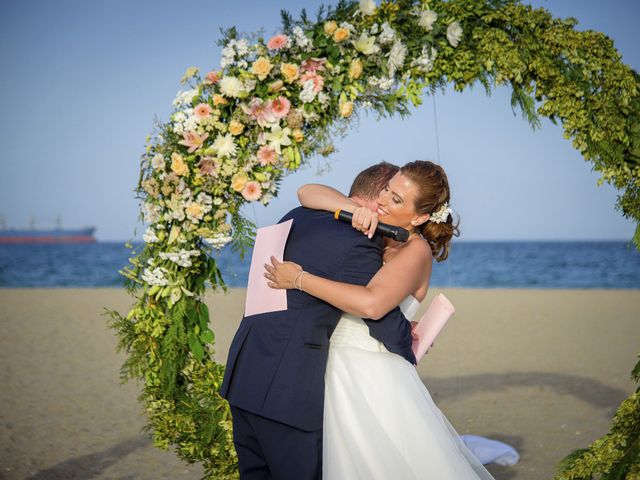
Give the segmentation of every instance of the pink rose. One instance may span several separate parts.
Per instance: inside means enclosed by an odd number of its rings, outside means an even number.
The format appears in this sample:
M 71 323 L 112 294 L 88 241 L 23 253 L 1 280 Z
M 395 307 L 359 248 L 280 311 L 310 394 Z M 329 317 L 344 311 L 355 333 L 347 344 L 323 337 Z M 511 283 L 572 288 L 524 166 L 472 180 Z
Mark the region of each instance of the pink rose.
M 212 85 L 217 83 L 220 79 L 220 77 L 218 73 L 214 71 L 211 71 L 206 74 L 204 83 Z

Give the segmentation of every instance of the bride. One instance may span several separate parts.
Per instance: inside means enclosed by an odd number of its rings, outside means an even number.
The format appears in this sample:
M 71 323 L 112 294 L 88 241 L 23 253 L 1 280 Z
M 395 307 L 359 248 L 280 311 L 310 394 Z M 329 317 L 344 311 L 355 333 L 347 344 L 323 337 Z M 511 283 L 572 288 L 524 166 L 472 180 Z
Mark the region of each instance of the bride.
M 409 240 L 404 245 L 385 238 L 384 265 L 366 286 L 341 283 L 310 274 L 293 262 L 281 263 L 273 259 L 265 274 L 272 288 L 298 288 L 337 307 L 344 312 L 331 338 L 325 380 L 325 398 L 323 434 L 323 479 L 493 479 L 491 475 L 466 447 L 446 418 L 434 403 L 412 364 L 400 356 L 389 352 L 382 343 L 373 338 L 362 318 L 377 320 L 399 304 L 406 318 L 412 318 L 427 293 L 433 260 L 442 261 L 447 258 L 450 240 L 457 232 L 448 206 L 450 198 L 448 181 L 443 168 L 429 161 L 414 161 L 402 167 L 379 194 L 376 212 L 360 206 L 334 189 L 320 185 L 304 185 L 298 192 L 302 205 L 309 208 L 334 211 L 339 209 L 353 213 L 352 226 L 371 238 L 379 221 L 410 230 Z

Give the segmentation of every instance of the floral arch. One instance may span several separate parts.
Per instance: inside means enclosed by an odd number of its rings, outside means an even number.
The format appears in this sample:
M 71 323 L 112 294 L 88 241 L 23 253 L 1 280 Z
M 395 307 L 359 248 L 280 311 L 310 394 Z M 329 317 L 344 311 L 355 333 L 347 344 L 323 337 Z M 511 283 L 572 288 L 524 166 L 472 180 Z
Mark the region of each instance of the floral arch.
M 228 404 L 217 394 L 225 368 L 212 359 L 215 335 L 209 328 L 209 313 L 203 299 L 207 281 L 214 289 L 226 287 L 212 251 L 230 243 L 241 249 L 251 244 L 254 226 L 239 214 L 241 205 L 255 200 L 266 204 L 277 193 L 280 178 L 298 168 L 310 155 L 331 153 L 331 133 L 349 121 L 357 109 L 371 109 L 381 114 L 410 114 L 410 106 L 418 106 L 425 90 L 433 91 L 451 83 L 459 91 L 479 81 L 489 93 L 494 85 L 508 84 L 512 89 L 512 102 L 535 127 L 540 114 L 563 124 L 565 135 L 601 175 L 601 179 L 620 190 L 617 207 L 625 216 L 640 222 L 640 98 L 638 75 L 622 62 L 610 39 L 598 32 L 575 30 L 576 21 L 555 19 L 545 9 L 536 9 L 513 0 L 387 0 L 378 5 L 373 0 L 341 1 L 335 7 L 322 8 L 312 21 L 304 10 L 298 20 L 283 11 L 281 32 L 269 38 L 241 39 L 233 27 L 223 33 L 221 68 L 200 75 L 198 68 L 189 68 L 181 82 L 190 86 L 173 100 L 174 112 L 149 138 L 142 160 L 137 192 L 142 203 L 141 216 L 148 224 L 144 248 L 130 259 L 131 265 L 123 270 L 127 289 L 137 300 L 126 316 L 107 309 L 120 340 L 119 347 L 129 354 L 121 370 L 123 381 L 133 377 L 144 382 L 141 397 L 156 446 L 174 446 L 179 456 L 187 462 L 202 462 L 209 478 L 233 478 L 237 476 Z M 640 227 L 633 238 L 640 247 Z

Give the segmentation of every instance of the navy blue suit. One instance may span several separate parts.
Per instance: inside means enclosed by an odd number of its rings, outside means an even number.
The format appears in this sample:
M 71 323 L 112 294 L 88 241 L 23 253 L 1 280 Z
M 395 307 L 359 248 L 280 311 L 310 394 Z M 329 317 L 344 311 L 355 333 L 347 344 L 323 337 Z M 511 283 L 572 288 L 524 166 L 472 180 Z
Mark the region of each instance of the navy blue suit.
M 311 479 L 320 478 L 324 395 L 324 379 L 330 338 L 342 312 L 325 302 L 300 291 L 292 289 L 287 291 L 288 310 L 244 317 L 230 347 L 221 394 L 231 403 L 234 420 L 234 435 L 242 478 Z M 377 235 L 370 239 L 347 224 L 335 221 L 331 213 L 299 207 L 289 212 L 281 221 L 293 220 L 283 259 L 297 263 L 310 273 L 341 282 L 366 285 L 382 265 L 382 240 Z M 372 336 L 384 343 L 387 349 L 402 356 L 408 361 L 415 364 L 409 323 L 397 307 L 379 321 L 366 320 Z

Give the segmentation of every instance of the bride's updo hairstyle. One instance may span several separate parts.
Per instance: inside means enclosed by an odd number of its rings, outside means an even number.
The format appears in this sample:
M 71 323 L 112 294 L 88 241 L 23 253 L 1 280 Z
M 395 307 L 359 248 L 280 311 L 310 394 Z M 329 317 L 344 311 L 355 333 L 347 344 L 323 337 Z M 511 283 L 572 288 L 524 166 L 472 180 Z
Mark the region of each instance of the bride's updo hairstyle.
M 443 168 L 429 161 L 416 160 L 401 167 L 400 173 L 411 180 L 417 186 L 417 193 L 415 203 L 415 209 L 418 214 L 432 214 L 440 209 L 445 203 L 450 204 L 450 191 L 447 177 Z M 439 262 L 444 261 L 448 256 L 450 243 L 453 236 L 459 236 L 458 222 L 454 225 L 452 214 L 449 214 L 444 222 L 438 223 L 429 220 L 415 229 L 426 239 L 430 246 L 434 257 Z

